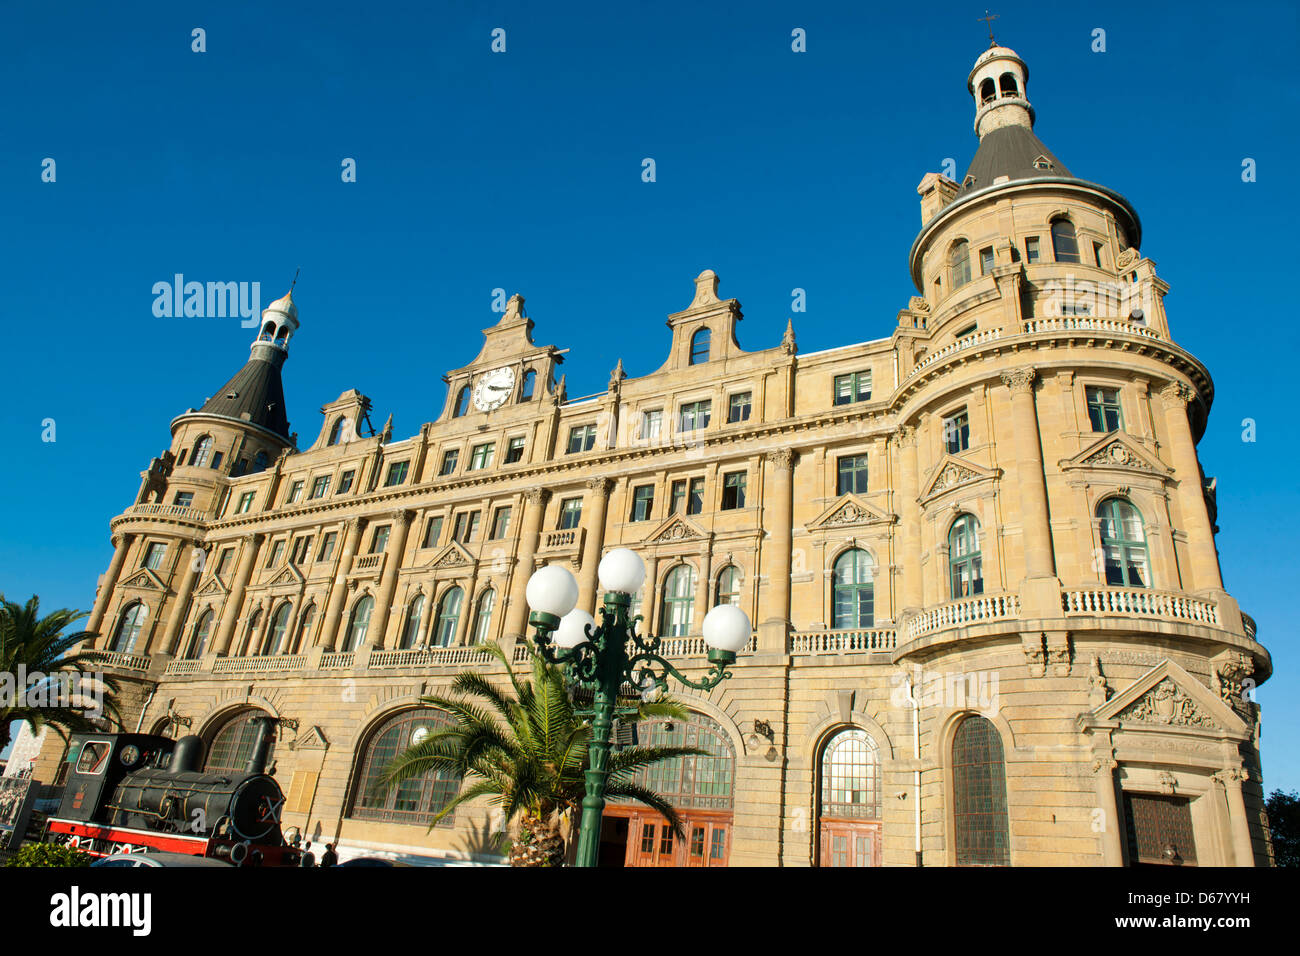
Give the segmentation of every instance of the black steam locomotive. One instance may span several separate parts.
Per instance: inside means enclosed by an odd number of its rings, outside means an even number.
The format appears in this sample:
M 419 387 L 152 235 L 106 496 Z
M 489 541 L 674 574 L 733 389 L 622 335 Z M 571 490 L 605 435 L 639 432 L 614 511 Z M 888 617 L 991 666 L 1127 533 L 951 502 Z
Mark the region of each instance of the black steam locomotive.
M 253 749 L 242 774 L 203 773 L 204 745 L 198 736 L 187 736 L 175 741 L 161 736 L 141 734 L 74 734 L 70 745 L 66 786 L 59 811 L 49 819 L 46 840 L 72 846 L 96 856 L 155 849 L 222 859 L 243 866 L 298 866 L 299 851 L 285 844 L 279 823 L 285 797 L 276 781 L 264 771 L 275 733 L 273 718 L 251 717 L 258 725 Z

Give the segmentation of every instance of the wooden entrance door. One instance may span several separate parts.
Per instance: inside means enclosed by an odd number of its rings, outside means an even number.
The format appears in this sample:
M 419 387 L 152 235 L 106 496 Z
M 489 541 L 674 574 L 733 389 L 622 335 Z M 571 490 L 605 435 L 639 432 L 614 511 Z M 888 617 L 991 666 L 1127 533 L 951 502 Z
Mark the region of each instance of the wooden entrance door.
M 682 810 L 680 814 L 686 838 L 679 837 L 663 817 L 648 811 L 633 811 L 628 815 L 627 844 L 624 865 L 640 867 L 709 867 L 726 866 L 729 859 L 732 823 L 730 813 L 708 813 Z
M 882 860 L 881 822 L 824 818 L 820 822 L 819 864 L 824 867 L 860 867 L 881 866 Z
M 1197 865 L 1189 798 L 1148 794 L 1124 793 L 1124 805 L 1130 865 Z

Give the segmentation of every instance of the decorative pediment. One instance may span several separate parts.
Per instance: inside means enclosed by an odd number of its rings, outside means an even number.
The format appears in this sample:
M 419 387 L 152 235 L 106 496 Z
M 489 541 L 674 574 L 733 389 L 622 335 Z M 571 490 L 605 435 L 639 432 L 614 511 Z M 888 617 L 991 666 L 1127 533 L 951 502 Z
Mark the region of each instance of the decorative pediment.
M 702 538 L 706 536 L 704 531 L 694 523 L 679 515 L 674 515 L 669 517 L 645 539 L 647 543 L 661 543 Z
M 196 593 L 200 596 L 216 596 L 228 594 L 228 590 L 217 575 L 213 574 L 203 585 L 198 588 Z
M 318 725 L 313 725 L 304 731 L 300 732 L 290 746 L 292 751 L 305 750 L 317 750 L 324 751 L 329 749 L 329 743 Z
M 1163 478 L 1172 474 L 1172 469 L 1166 466 L 1124 431 L 1117 431 L 1106 434 L 1072 458 L 1060 461 L 1059 465 L 1064 470 L 1085 468 L 1090 469 L 1113 469 L 1129 473 L 1136 472 L 1148 474 Z
M 158 576 L 151 570 L 147 568 L 142 568 L 122 581 L 120 586 L 142 590 L 152 590 L 167 591 L 166 586 Z
M 452 541 L 443 549 L 435 555 L 425 567 L 432 570 L 472 565 L 476 559 L 457 541 Z
M 1002 474 L 1001 469 L 989 469 L 952 454 L 945 454 L 923 482 L 920 500 L 924 502 L 943 494 L 957 487 L 997 478 Z
M 1096 717 L 1142 727 L 1223 731 L 1243 734 L 1247 732 L 1246 724 L 1214 693 L 1172 660 L 1167 659 L 1140 677 L 1129 686 L 1093 711 Z
M 268 585 L 273 588 L 290 586 L 291 587 L 296 587 L 304 581 L 304 577 L 298 569 L 292 563 L 288 563 L 274 577 Z
M 810 529 L 831 529 L 845 527 L 893 523 L 896 519 L 895 515 L 885 513 L 873 507 L 854 494 L 844 494 L 806 527 Z

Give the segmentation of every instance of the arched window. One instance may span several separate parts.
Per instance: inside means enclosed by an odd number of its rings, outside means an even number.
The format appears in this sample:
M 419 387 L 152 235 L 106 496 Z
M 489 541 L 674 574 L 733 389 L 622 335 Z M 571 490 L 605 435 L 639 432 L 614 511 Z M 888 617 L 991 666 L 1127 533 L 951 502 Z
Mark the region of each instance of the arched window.
M 408 604 L 405 620 L 399 645 L 399 649 L 409 649 L 415 647 L 421 625 L 425 603 L 425 594 L 419 593 Z
M 213 441 L 210 435 L 203 435 L 197 440 L 190 458 L 190 465 L 193 467 L 204 467 L 207 463 L 211 452 Z
M 1081 263 L 1074 224 L 1068 219 L 1061 217 L 1052 220 L 1050 228 L 1055 262 L 1064 263 Z
M 292 607 L 289 601 L 284 601 L 274 613 L 268 634 L 263 643 L 262 654 L 266 656 L 279 654 L 283 651 Z
M 987 78 L 980 83 L 980 105 L 984 105 L 995 98 L 996 90 L 994 82 L 992 78 Z
M 690 365 L 703 364 L 709 360 L 711 341 L 711 331 L 703 327 L 692 336 L 690 351 Z
M 126 654 L 132 653 L 142 631 L 143 625 L 147 617 L 147 609 L 143 603 L 136 601 L 127 606 L 120 614 L 118 624 L 115 630 L 112 647 L 113 651 Z
M 1150 586 L 1147 551 L 1142 517 L 1137 509 L 1127 500 L 1119 498 L 1109 498 L 1098 504 L 1097 513 L 1107 584 L 1127 587 L 1144 588 Z
M 849 549 L 836 559 L 833 570 L 832 597 L 832 629 L 870 628 L 874 626 L 874 563 L 870 555 L 862 549 Z
M 374 604 L 373 598 L 369 595 L 364 595 L 353 607 L 342 651 L 346 652 L 358 650 L 364 642 Z
M 266 715 L 261 710 L 245 709 L 223 723 L 212 737 L 204 770 L 208 774 L 219 774 L 242 775 L 252 754 L 257 737 L 257 725 L 249 718 Z M 274 753 L 273 743 L 267 757 L 268 768 Z
M 983 593 L 982 564 L 979 541 L 979 523 L 973 515 L 966 514 L 957 519 L 951 527 L 948 538 L 951 588 L 951 597 L 955 599 Z
M 437 770 L 390 788 L 382 783 L 384 771 L 397 755 L 424 738 L 431 730 L 452 724 L 451 717 L 442 711 L 430 708 L 402 712 L 382 722 L 365 743 L 353 792 L 354 796 L 349 816 L 356 818 L 429 826 L 433 818 L 459 791 L 461 781 L 455 774 L 445 770 Z M 451 825 L 450 815 L 441 823 Z
M 953 243 L 949 250 L 948 262 L 950 281 L 950 289 L 954 291 L 971 280 L 971 269 L 968 242 L 963 239 Z
M 694 569 L 688 565 L 682 564 L 671 570 L 667 576 L 664 584 L 660 618 L 660 634 L 665 637 L 684 636 L 690 634 L 693 622 L 694 596 L 696 577 Z
M 535 370 L 529 369 L 524 373 L 521 384 L 519 400 L 520 402 L 531 399 L 534 393 L 536 374 Z
M 341 415 L 335 422 L 331 429 L 328 440 L 328 445 L 332 446 L 339 444 L 342 436 L 344 426 L 346 419 Z
M 881 853 L 881 781 L 879 748 L 869 733 L 857 728 L 846 728 L 837 732 L 827 741 L 820 758 L 819 841 L 819 861 L 821 865 L 838 867 L 879 865 Z
M 962 720 L 955 733 L 952 748 L 953 808 L 955 832 L 956 865 L 1010 865 L 1005 767 L 1002 742 L 998 731 L 989 720 L 978 716 L 968 716 Z
M 454 417 L 462 417 L 467 413 L 469 405 L 470 394 L 470 390 L 469 386 L 463 386 L 458 393 L 455 403 L 454 410 Z
M 266 470 L 268 463 L 268 457 L 265 451 L 258 451 L 254 459 L 253 468 L 252 473 L 259 473 Z
M 729 565 L 718 574 L 715 605 L 729 604 L 738 607 L 740 603 L 741 572 L 735 565 Z
M 463 598 L 463 590 L 457 585 L 445 593 L 439 603 L 439 607 L 435 635 L 432 643 L 438 646 L 447 647 L 452 645 L 455 640 Z
M 202 614 L 194 626 L 190 640 L 182 658 L 189 660 L 195 660 L 201 658 L 207 647 L 207 643 L 215 617 L 214 612 L 210 609 Z
M 275 329 L 275 323 L 269 320 L 263 327 L 258 338 L 259 341 L 271 341 L 273 337 Z
M 702 749 L 706 754 L 676 758 L 656 764 L 637 773 L 636 782 L 665 797 L 674 807 L 682 809 L 729 810 L 733 807 L 734 794 L 735 755 L 730 737 L 717 723 L 707 716 L 692 712 L 688 720 L 649 720 L 638 723 L 638 739 L 642 747 L 685 747 Z
M 256 634 L 260 624 L 261 612 L 260 608 L 253 612 L 248 621 L 243 641 L 241 645 L 241 655 L 253 655 L 257 653 Z
M 316 612 L 315 604 L 310 604 L 302 613 L 297 627 L 293 647 L 290 653 L 301 654 L 309 647 L 308 641 Z
M 1008 72 L 1001 75 L 999 79 L 1000 94 L 1004 97 L 1017 95 L 1018 89 L 1016 79 L 1013 74 Z
M 490 637 L 491 622 L 495 601 L 495 593 L 494 589 L 488 589 L 480 595 L 477 604 L 473 642 L 477 644 L 484 643 Z

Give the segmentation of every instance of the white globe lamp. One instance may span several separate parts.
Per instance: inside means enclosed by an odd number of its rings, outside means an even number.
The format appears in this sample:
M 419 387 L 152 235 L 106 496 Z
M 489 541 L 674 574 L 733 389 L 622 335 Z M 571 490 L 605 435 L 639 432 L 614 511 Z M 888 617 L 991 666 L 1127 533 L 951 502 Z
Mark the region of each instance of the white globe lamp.
M 594 632 L 596 624 L 594 617 L 590 614 L 583 610 L 575 608 L 562 618 L 552 638 L 552 643 L 558 648 L 571 649 L 590 642 L 587 630 L 589 626 Z
M 638 554 L 628 548 L 615 548 L 608 552 L 601 560 L 598 567 L 598 577 L 602 591 L 631 594 L 639 592 L 645 579 L 645 564 Z
M 746 613 L 739 608 L 729 604 L 725 604 L 714 607 L 706 614 L 702 626 L 703 636 L 707 645 L 710 650 L 729 652 L 733 655 L 746 647 L 752 635 L 752 628 Z

